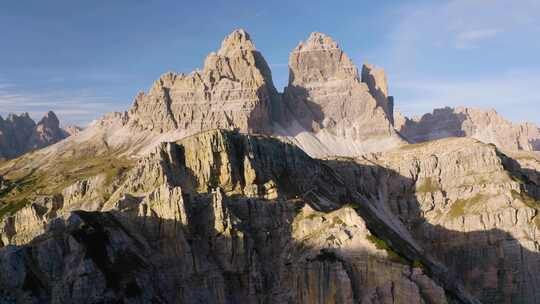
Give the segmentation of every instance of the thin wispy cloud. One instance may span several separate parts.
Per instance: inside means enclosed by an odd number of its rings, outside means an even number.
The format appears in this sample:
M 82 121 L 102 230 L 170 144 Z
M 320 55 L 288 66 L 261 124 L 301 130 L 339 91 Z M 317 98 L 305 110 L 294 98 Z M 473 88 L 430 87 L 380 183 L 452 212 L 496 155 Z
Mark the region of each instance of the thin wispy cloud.
M 475 29 L 473 30 L 466 30 L 456 35 L 455 46 L 459 49 L 465 49 L 478 47 L 477 44 L 481 43 L 491 38 L 493 38 L 502 31 L 495 29 Z
M 493 108 L 514 121 L 528 120 L 540 124 L 540 108 L 536 106 L 540 100 L 534 89 L 540 86 L 540 63 L 536 60 L 528 60 L 540 47 L 540 43 L 535 39 L 540 33 L 540 1 L 532 0 L 515 1 L 511 0 L 454 0 L 428 2 L 422 5 L 404 5 L 394 10 L 396 22 L 389 34 L 385 49 L 392 93 L 396 95 L 396 106 L 408 115 L 418 115 L 428 112 L 437 107 L 450 106 L 468 106 L 484 108 Z
M 540 22 L 538 15 L 540 8 L 540 1 L 490 0 L 455 0 L 451 1 L 433 1 L 421 6 L 417 5 L 405 5 L 398 7 L 393 14 L 397 18 L 394 29 L 389 34 L 391 48 L 396 57 L 404 57 L 408 59 L 420 49 L 428 47 L 442 47 L 460 49 L 467 47 L 477 47 L 497 36 L 514 35 L 518 32 L 523 32 L 524 27 L 531 30 L 538 29 Z
M 9 89 L 0 91 L 0 114 L 4 116 L 10 113 L 15 113 L 19 114 L 27 111 L 35 120 L 39 120 L 47 111 L 52 110 L 60 117 L 61 122 L 65 125 L 77 125 L 84 126 L 91 121 L 99 117 L 108 112 L 124 110 L 128 105 L 124 102 L 120 102 L 111 97 L 97 94 L 90 94 L 89 89 L 75 90 L 53 90 L 29 93 L 23 92 L 13 92 Z
M 540 74 L 523 71 L 511 71 L 501 76 L 481 79 L 465 79 L 461 80 L 451 79 L 430 79 L 396 80 L 393 84 L 394 88 L 403 92 L 405 97 L 397 99 L 397 109 L 407 115 L 413 116 L 428 112 L 434 108 L 466 106 L 488 109 L 496 109 L 515 122 L 529 121 L 539 123 L 540 111 L 537 107 L 530 107 L 531 104 L 538 104 L 538 99 L 535 94 L 526 94 L 526 92 L 534 92 L 535 88 L 540 87 Z

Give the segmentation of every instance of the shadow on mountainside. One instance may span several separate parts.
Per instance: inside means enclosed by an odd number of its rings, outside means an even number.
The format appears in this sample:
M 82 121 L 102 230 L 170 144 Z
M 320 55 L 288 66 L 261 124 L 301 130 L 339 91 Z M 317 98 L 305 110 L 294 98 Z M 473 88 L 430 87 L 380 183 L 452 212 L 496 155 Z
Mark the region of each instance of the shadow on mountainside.
M 325 116 L 320 104 L 312 101 L 309 97 L 309 91 L 305 88 L 301 86 L 294 86 L 289 84 L 281 95 L 281 113 L 276 113 L 275 120 L 285 127 L 291 133 L 290 136 L 295 136 L 304 131 L 315 132 L 322 128 L 325 121 Z M 303 129 L 297 130 L 289 127 L 294 124 L 294 121 L 298 122 Z M 291 69 L 290 73 L 290 77 L 294 77 L 294 73 Z M 292 79 L 288 82 L 291 83 Z
M 466 135 L 463 129 L 463 124 L 468 117 L 462 113 L 456 113 L 451 107 L 446 107 L 441 109 L 435 109 L 433 113 L 428 113 L 422 116 L 419 121 L 408 119 L 398 132 L 409 141 L 413 143 L 416 143 L 440 139 L 448 137 L 465 137 Z
M 459 278 L 469 292 L 483 303 L 538 303 L 540 296 L 539 286 L 540 280 L 535 274 L 540 270 L 540 253 L 530 250 L 530 243 L 526 247 L 508 232 L 498 229 L 491 229 L 480 231 L 463 232 L 451 230 L 441 226 L 430 224 L 423 214 L 416 196 L 416 181 L 391 170 L 377 166 L 362 165 L 345 160 L 328 160 L 327 164 L 341 173 L 347 182 L 349 187 L 355 189 L 369 197 L 370 201 L 388 205 L 392 214 L 396 215 L 420 243 L 426 253 L 444 264 L 449 270 L 448 278 Z M 540 186 L 523 174 L 539 176 L 536 170 L 522 169 L 516 161 L 501 154 L 506 169 L 516 178 L 522 181 L 520 184 L 521 190 L 525 195 L 524 199 L 534 198 L 527 203 L 535 210 L 535 218 L 540 210 Z M 371 226 L 370 230 L 376 235 L 386 240 L 385 236 L 378 235 L 379 230 Z M 399 248 L 394 248 L 402 254 L 407 252 Z M 534 217 L 530 225 L 536 225 Z M 434 269 L 428 266 L 432 273 Z M 395 246 L 390 238 L 390 243 Z
M 310 161 L 320 164 L 311 184 L 308 180 L 297 183 L 298 177 L 309 173 L 312 168 L 293 167 L 299 160 L 283 163 L 275 158 L 276 150 L 266 151 L 275 139 L 267 139 L 254 154 L 270 175 L 258 175 L 256 183 L 261 185 L 274 178 L 281 178 L 277 186 L 287 195 L 278 199 L 249 198 L 244 196 L 228 196 L 220 190 L 199 193 L 196 174 L 180 164 L 185 163 L 182 149 L 168 155 L 171 173 L 182 169 L 183 180 L 171 175 L 168 179 L 182 189 L 182 199 L 154 206 L 137 199 L 123 207 L 122 211 L 104 212 L 77 212 L 68 220 L 57 219 L 51 222 L 47 233 L 37 237 L 27 245 L 0 248 L 0 302 L 146 303 L 349 303 L 350 298 L 342 298 L 350 292 L 355 304 L 370 300 L 382 302 L 386 291 L 376 270 L 395 269 L 400 273 L 418 261 L 426 273 L 442 286 L 451 297 L 465 303 L 472 303 L 461 291 L 459 283 L 463 278 L 468 291 L 486 303 L 531 303 L 540 299 L 537 280 L 532 274 L 540 270 L 540 255 L 524 247 L 508 233 L 497 229 L 464 233 L 429 224 L 423 217 L 414 194 L 415 182 L 383 167 L 361 165 L 347 160 Z M 401 256 L 402 265 L 379 257 L 357 265 L 349 256 L 367 256 L 366 251 L 344 252 L 337 246 L 308 248 L 293 236 L 295 221 L 306 203 L 323 216 L 351 202 L 373 234 Z M 388 215 L 383 205 L 392 190 L 405 194 L 388 205 L 412 230 L 424 249 L 411 245 L 383 219 Z M 406 294 L 394 294 L 400 283 L 393 281 L 388 290 L 389 296 L 407 303 Z M 206 185 L 210 191 L 219 187 L 220 180 L 213 175 Z M 339 200 L 338 204 L 321 204 L 321 195 Z M 278 165 L 294 169 L 290 175 L 278 170 Z M 448 265 L 449 271 L 435 260 L 431 255 Z M 243 155 L 241 145 L 235 145 L 236 153 Z M 284 149 L 298 150 L 295 146 L 287 144 Z M 448 243 L 458 240 L 463 246 Z M 246 185 L 248 181 L 240 179 L 238 183 Z M 429 302 L 429 295 L 423 295 L 423 299 Z M 232 160 L 238 171 L 243 170 Z M 230 172 L 233 181 L 236 173 Z
M 534 150 L 536 151 L 540 151 L 540 139 L 535 139 L 531 141 L 531 144 Z

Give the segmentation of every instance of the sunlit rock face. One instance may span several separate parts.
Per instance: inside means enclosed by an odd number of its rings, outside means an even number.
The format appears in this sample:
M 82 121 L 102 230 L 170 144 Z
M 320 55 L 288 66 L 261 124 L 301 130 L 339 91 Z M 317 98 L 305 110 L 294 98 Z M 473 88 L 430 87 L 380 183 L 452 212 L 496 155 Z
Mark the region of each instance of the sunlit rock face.
M 165 74 L 155 82 L 148 94 L 140 93 L 136 98 L 133 106 L 129 113 L 129 124 L 136 129 L 144 129 L 164 132 L 180 129 L 193 133 L 217 128 L 232 129 L 236 128 L 244 132 L 267 133 L 271 132 L 271 121 L 270 108 L 277 97 L 277 93 L 273 85 L 270 70 L 262 55 L 257 51 L 248 34 L 242 30 L 237 30 L 225 38 L 218 53 L 211 53 L 206 59 L 202 70 L 193 72 L 188 75 L 172 73 Z
M 392 107 L 389 102 L 384 72 L 375 69 L 369 65 L 364 67 L 365 82 L 361 81 L 357 68 L 332 38 L 321 33 L 312 33 L 306 41 L 300 43 L 292 52 L 289 59 L 289 83 L 284 92 L 283 101 L 291 115 L 282 123 L 296 139 L 296 143 L 312 155 L 351 155 L 398 146 L 402 142 L 392 126 Z M 302 133 L 309 132 L 311 137 Z
M 282 95 L 275 90 L 268 67 L 247 33 L 239 29 L 226 38 L 218 52 L 208 55 L 202 70 L 186 75 L 167 72 L 147 92 L 139 94 L 129 112 L 111 113 L 69 139 L 0 164 L 0 303 L 454 303 L 534 303 L 540 297 L 538 227 L 540 188 L 540 156 L 533 151 L 535 131 L 533 125 L 509 126 L 493 114 L 468 110 L 440 110 L 417 121 L 395 114 L 384 71 L 366 63 L 360 72 L 332 38 L 316 32 L 295 48 L 290 57 L 290 82 Z M 26 118 L 7 118 L 20 124 L 34 143 L 54 138 L 55 116 L 49 114 L 35 129 Z M 429 141 L 434 137 L 464 137 Z M 418 143 L 409 146 L 403 138 Z
M 528 123 L 514 124 L 505 119 L 494 110 L 486 111 L 478 109 L 462 107 L 454 108 L 448 108 L 436 109 L 431 113 L 426 114 L 419 118 L 410 119 L 400 114 L 396 121 L 396 128 L 405 138 L 414 143 L 422 142 L 449 137 L 469 137 L 474 138 L 486 143 L 492 143 L 505 150 L 515 150 L 536 151 L 540 151 L 540 129 L 532 123 Z

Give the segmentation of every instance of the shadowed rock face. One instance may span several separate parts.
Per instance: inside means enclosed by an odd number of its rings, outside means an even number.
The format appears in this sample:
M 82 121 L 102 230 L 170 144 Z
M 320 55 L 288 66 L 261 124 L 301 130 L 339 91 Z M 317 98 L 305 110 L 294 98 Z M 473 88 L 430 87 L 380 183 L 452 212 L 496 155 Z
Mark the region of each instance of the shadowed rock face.
M 208 55 L 201 70 L 188 75 L 172 73 L 165 74 L 155 83 L 147 94 L 141 93 L 135 98 L 134 104 L 122 122 L 130 129 L 124 133 L 150 131 L 157 134 L 174 133 L 179 138 L 215 128 L 228 129 L 237 129 L 243 132 L 280 135 L 290 137 L 312 156 L 353 155 L 367 151 L 384 150 L 404 143 L 392 127 L 392 101 L 387 95 L 387 86 L 383 71 L 366 65 L 366 83 L 361 81 L 357 69 L 349 58 L 330 37 L 320 33 L 315 33 L 293 50 L 289 59 L 290 81 L 283 94 L 279 94 L 274 87 L 269 67 L 263 57 L 256 49 L 248 34 L 242 30 L 237 30 L 224 39 L 219 52 Z
M 495 146 L 464 138 L 454 138 L 408 146 L 398 150 L 357 159 L 358 166 L 337 162 L 333 166 L 360 191 L 370 192 L 388 207 L 409 229 L 428 251 L 466 282 L 464 287 L 484 303 L 537 303 L 540 280 L 537 274 L 540 269 L 540 250 L 538 246 L 540 198 L 540 181 L 539 177 L 540 157 L 537 153 L 521 152 L 509 155 L 502 154 Z
M 290 126 L 295 120 L 306 130 L 316 134 L 322 131 L 352 141 L 367 141 L 371 139 L 377 139 L 381 140 L 389 138 L 399 139 L 393 128 L 391 120 L 392 114 L 388 103 L 386 81 L 382 71 L 372 69 L 372 65 L 364 67 L 366 83 L 361 82 L 357 69 L 350 59 L 331 38 L 321 33 L 312 33 L 306 41 L 299 44 L 290 55 L 289 64 L 290 71 L 289 84 L 285 90 L 283 100 L 291 114 L 283 125 Z M 385 148 L 382 142 L 380 148 Z
M 456 300 L 466 303 L 478 303 L 459 285 L 459 280 L 449 277 L 444 267 L 431 258 L 392 215 L 346 185 L 340 175 L 323 162 L 311 158 L 292 144 L 273 138 L 216 130 L 202 133 L 175 143 L 162 144 L 126 174 L 105 203 L 92 212 L 68 211 L 75 200 L 67 192 L 62 196 L 41 201 L 24 208 L 3 222 L 1 237 L 4 245 L 14 244 L 0 249 L 0 300 L 22 303 L 86 303 L 123 301 L 129 303 L 416 303 L 447 303 Z M 92 188 L 77 195 L 77 200 L 93 199 Z
M 36 124 L 27 113 L 18 116 L 14 114 L 10 114 L 5 120 L 0 117 L 0 158 L 9 159 L 14 158 L 30 151 L 42 148 L 60 141 L 68 136 L 65 131 L 61 129 L 59 121 L 54 112 L 50 111 Z
M 367 84 L 370 92 L 377 102 L 377 105 L 385 111 L 386 115 L 390 120 L 393 125 L 394 122 L 394 110 L 393 97 L 388 95 L 388 87 L 386 75 L 382 68 L 378 68 L 370 64 L 364 64 L 362 68 L 362 82 Z
M 489 111 L 483 111 L 478 109 L 458 107 L 459 108 L 448 108 L 437 109 L 432 113 L 425 114 L 420 118 L 409 119 L 400 115 L 396 120 L 396 129 L 406 138 L 411 142 L 415 143 L 444 138 L 449 137 L 469 137 L 477 139 L 483 142 L 496 144 L 498 147 L 509 150 L 518 150 L 535 151 L 539 150 L 540 130 L 532 123 L 514 124 L 506 120 L 493 110 Z

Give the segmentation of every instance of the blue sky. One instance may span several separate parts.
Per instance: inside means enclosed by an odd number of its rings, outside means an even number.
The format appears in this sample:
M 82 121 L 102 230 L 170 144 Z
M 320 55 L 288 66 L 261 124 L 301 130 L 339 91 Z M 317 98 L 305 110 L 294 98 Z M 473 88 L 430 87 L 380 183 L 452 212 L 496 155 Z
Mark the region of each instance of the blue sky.
M 540 94 L 535 89 L 540 87 L 540 0 L 369 1 L 365 0 L 337 1 L 263 1 L 229 0 L 199 1 L 109 0 L 76 1 L 70 0 L 1 1 L 0 8 L 0 113 L 28 111 L 36 119 L 48 109 L 55 110 L 65 124 L 85 124 L 107 112 L 127 109 L 138 91 L 148 90 L 154 80 L 167 71 L 188 72 L 201 66 L 206 55 L 218 48 L 224 36 L 236 28 L 246 29 L 271 66 L 276 86 L 281 91 L 288 78 L 287 64 L 289 52 L 312 31 L 322 31 L 336 39 L 357 65 L 369 62 L 385 68 L 397 108 L 408 115 L 422 114 L 436 107 L 463 105 L 494 109 L 513 121 L 531 121 L 540 125 Z

